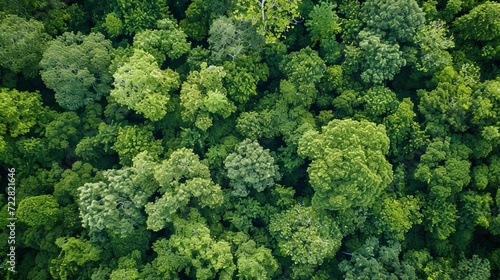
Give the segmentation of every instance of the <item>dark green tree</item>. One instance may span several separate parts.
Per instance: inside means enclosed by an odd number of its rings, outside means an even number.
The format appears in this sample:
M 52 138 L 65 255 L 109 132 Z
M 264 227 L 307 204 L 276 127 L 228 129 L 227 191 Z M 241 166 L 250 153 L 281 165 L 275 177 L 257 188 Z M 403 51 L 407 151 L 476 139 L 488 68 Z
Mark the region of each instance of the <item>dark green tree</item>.
M 99 101 L 102 97 L 108 94 L 111 88 L 112 78 L 108 71 L 111 60 L 110 51 L 112 47 L 111 42 L 99 33 L 92 33 L 88 35 L 69 33 L 65 33 L 56 39 L 51 41 L 40 62 L 41 72 L 42 79 L 48 88 L 54 90 L 56 100 L 62 108 L 69 110 L 75 110 L 86 105 Z
M 395 1 L 375 0 L 369 0 L 363 3 L 360 16 L 362 21 L 368 29 L 383 37 L 393 43 L 396 42 L 404 43 L 411 42 L 417 31 L 425 22 L 424 14 L 418 4 L 416 0 L 399 0 Z
M 414 267 L 410 265 L 400 261 L 401 245 L 397 242 L 390 243 L 389 246 L 382 246 L 379 244 L 379 240 L 373 237 L 369 237 L 363 246 L 352 253 L 349 261 L 345 260 L 339 264 L 339 268 L 344 274 L 344 279 L 372 279 L 376 278 L 383 279 L 417 279 Z
M 27 77 L 33 77 L 37 75 L 39 71 L 38 65 L 41 59 L 50 38 L 44 31 L 44 25 L 37 20 L 31 19 L 28 21 L 15 15 L 0 15 L 0 34 L 3 34 L 0 37 L 0 66 L 10 70 L 15 73 L 21 73 Z

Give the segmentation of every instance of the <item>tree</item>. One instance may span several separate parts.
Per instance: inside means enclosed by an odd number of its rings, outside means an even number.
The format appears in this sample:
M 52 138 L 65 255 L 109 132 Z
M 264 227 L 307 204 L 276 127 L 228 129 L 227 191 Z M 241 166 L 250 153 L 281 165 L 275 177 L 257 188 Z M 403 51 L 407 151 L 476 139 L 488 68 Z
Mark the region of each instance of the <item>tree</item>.
M 292 23 L 294 19 L 300 17 L 298 11 L 298 7 L 301 0 L 295 0 L 291 1 L 285 0 L 277 0 L 273 1 L 261 0 L 237 0 L 237 10 L 234 15 L 238 19 L 250 22 L 257 27 L 257 32 L 266 37 L 266 42 L 273 42 L 282 37 L 282 33 L 293 27 Z
M 236 128 L 241 135 L 248 139 L 252 140 L 256 140 L 263 137 L 268 138 L 272 138 L 276 132 L 272 129 L 271 125 L 273 113 L 268 110 L 259 112 L 253 111 L 243 112 L 239 115 L 236 121 Z
M 263 82 L 267 81 L 269 73 L 269 69 L 266 63 L 260 63 L 260 57 L 256 55 L 250 55 L 248 56 L 238 56 L 233 62 L 225 61 L 223 65 L 226 75 L 224 78 L 224 85 L 228 93 L 228 97 L 240 106 L 245 104 L 254 96 L 258 94 L 257 87 Z
M 96 26 L 105 30 L 111 37 L 115 37 L 124 34 L 132 36 L 137 33 L 144 30 L 154 28 L 157 21 L 166 18 L 169 13 L 167 3 L 158 0 L 146 1 L 135 0 L 131 1 L 121 0 L 112 0 L 104 3 L 94 0 L 86 0 L 85 10 L 94 15 L 92 19 L 95 21 L 99 19 Z
M 415 225 L 422 223 L 422 218 L 423 216 L 420 211 L 421 205 L 422 204 L 419 199 L 412 196 L 406 196 L 398 199 L 391 197 L 387 197 L 383 199 L 380 213 L 377 214 L 378 221 L 376 222 L 388 239 L 392 239 L 402 241 L 405 239 L 405 234 Z
M 326 66 L 323 60 L 318 56 L 317 52 L 308 47 L 296 52 L 291 53 L 284 58 L 280 66 L 281 69 L 288 79 L 280 81 L 280 90 L 285 101 L 294 105 L 302 105 L 307 108 L 315 101 L 318 93 L 315 85 L 319 83 L 320 80 L 323 76 L 326 69 Z
M 39 71 L 38 65 L 41 59 L 50 38 L 44 31 L 44 25 L 37 20 L 31 19 L 28 21 L 15 15 L 0 16 L 1 20 L 0 27 L 0 52 L 0 66 L 10 70 L 16 73 L 21 73 L 27 77 L 33 77 L 37 75 Z
M 322 133 L 312 130 L 305 132 L 299 141 L 298 152 L 300 156 L 312 159 L 307 170 L 309 177 L 309 182 L 315 191 L 312 201 L 314 209 L 325 209 L 342 211 L 349 208 L 370 207 L 392 180 L 392 168 L 385 157 L 389 149 L 389 139 L 386 135 L 384 126 L 365 121 L 347 120 L 334 120 L 322 128 Z
M 208 68 L 206 63 L 202 62 L 200 71 L 192 71 L 182 85 L 180 98 L 183 109 L 182 113 L 182 117 L 184 121 L 194 122 L 196 127 L 204 131 L 213 125 L 213 120 L 216 116 L 224 119 L 230 116 L 236 109 L 235 105 L 227 98 L 227 91 L 223 85 L 223 78 L 227 75 L 223 67 L 210 65 Z
M 472 232 L 476 226 L 481 226 L 485 228 L 489 228 L 489 222 L 492 216 L 491 205 L 493 205 L 493 200 L 489 193 L 481 194 L 474 191 L 468 191 L 462 192 L 459 196 L 459 213 L 458 213 L 460 217 L 458 222 L 459 224 L 459 229 L 463 230 L 467 230 Z
M 458 264 L 456 277 L 460 279 L 468 280 L 477 279 L 490 279 L 491 274 L 490 271 L 490 261 L 487 259 L 480 259 L 477 255 L 473 255 L 472 259 L 467 259 L 463 258 Z
M 424 155 L 421 156 L 421 160 L 415 171 L 415 178 L 422 182 L 426 182 L 430 190 L 433 186 L 442 186 L 454 194 L 460 193 L 462 189 L 470 183 L 470 171 L 471 163 L 467 160 L 472 151 L 470 148 L 458 142 L 451 142 L 451 139 L 440 139 L 438 138 L 428 145 Z
M 134 36 L 134 47 L 142 50 L 154 56 L 157 62 L 160 67 L 166 61 L 167 57 L 171 59 L 176 59 L 188 52 L 190 48 L 190 44 L 187 40 L 187 36 L 172 19 L 162 19 L 157 22 L 157 29 L 151 30 L 145 30 L 138 33 Z
M 169 93 L 180 86 L 179 74 L 170 69 L 162 70 L 159 67 L 154 57 L 148 53 L 140 49 L 136 49 L 128 61 L 115 72 L 114 77 L 114 88 L 110 94 L 119 104 L 124 105 L 138 113 L 143 114 L 145 118 L 155 121 L 162 119 L 167 113 L 166 106 L 170 98 Z
M 424 215 L 424 224 L 427 230 L 440 240 L 444 240 L 452 233 L 456 231 L 455 223 L 459 217 L 457 208 L 454 198 L 456 194 L 460 193 L 463 188 L 469 184 L 470 180 L 470 168 L 471 164 L 467 159 L 473 151 L 461 143 L 451 142 L 449 138 L 444 140 L 438 138 L 428 145 L 425 154 L 421 156 L 421 160 L 414 173 L 415 178 L 427 185 L 428 194 L 423 213 Z
M 94 178 L 96 169 L 88 163 L 84 163 L 80 161 L 73 163 L 73 164 L 71 169 L 67 169 L 61 174 L 61 178 L 54 184 L 53 189 L 54 187 L 53 195 L 56 200 L 61 206 L 65 206 L 69 204 L 73 204 L 78 199 L 79 193 L 77 187 L 82 186 L 86 183 L 91 182 Z
M 399 102 L 398 101 L 395 93 L 388 88 L 384 86 L 374 86 L 367 90 L 360 98 L 364 103 L 364 113 L 368 116 L 370 120 L 377 121 L 381 117 L 393 113 L 397 108 Z
M 259 246 L 252 240 L 248 240 L 238 245 L 238 249 L 236 250 L 235 255 L 237 258 L 237 266 L 238 272 L 237 276 L 242 279 L 272 279 L 272 277 L 278 268 L 278 263 L 273 256 L 271 250 L 263 246 Z
M 255 29 L 249 22 L 239 21 L 233 18 L 220 17 L 211 24 L 208 41 L 212 55 L 215 61 L 222 61 L 230 58 L 233 63 L 235 61 L 236 57 L 246 55 L 252 51 L 259 52 L 265 41 L 262 35 L 258 34 Z
M 133 169 L 127 167 L 117 170 L 108 170 L 103 172 L 104 180 L 94 183 L 87 183 L 78 188 L 80 215 L 83 227 L 88 228 L 92 238 L 96 237 L 104 231 L 113 236 L 124 237 L 128 235 L 137 227 L 144 223 L 145 219 L 141 211 L 148 199 L 155 190 L 137 185 L 134 179 L 135 175 Z
M 157 240 L 153 245 L 153 249 L 158 255 L 152 263 L 159 273 L 162 278 L 175 279 L 181 270 L 185 270 L 190 278 L 203 279 L 231 279 L 236 267 L 233 262 L 233 257 L 230 244 L 225 241 L 218 241 L 213 237 L 209 228 L 193 214 L 189 220 L 175 219 L 174 224 L 175 233 L 168 239 L 162 238 Z
M 117 152 L 120 158 L 120 163 L 124 166 L 130 166 L 134 157 L 141 152 L 148 151 L 149 155 L 156 157 L 163 153 L 163 148 L 161 145 L 161 140 L 155 139 L 151 126 L 127 126 L 118 128 L 118 135 L 114 144 L 111 148 Z
M 423 250 L 410 250 L 405 253 L 404 258 L 404 262 L 411 266 L 415 268 L 418 279 L 444 279 L 449 280 L 454 279 L 454 271 L 452 267 L 452 261 L 448 258 L 442 258 L 442 257 L 434 259 L 426 248 Z
M 447 66 L 451 66 L 452 62 L 452 57 L 446 50 L 454 47 L 455 46 L 452 35 L 448 36 L 448 32 L 445 22 L 437 20 L 429 23 L 421 27 L 417 32 L 415 39 L 415 43 L 419 46 L 420 60 L 417 64 L 417 69 L 424 72 L 433 72 Z
M 224 219 L 228 221 L 239 231 L 243 233 L 247 233 L 252 232 L 256 230 L 254 223 L 258 220 L 269 220 L 269 214 L 265 207 L 255 199 L 251 197 L 250 198 L 240 199 L 234 205 L 231 210 L 225 211 L 224 215 Z
M 110 168 L 116 162 L 116 158 L 112 157 L 114 144 L 117 140 L 120 125 L 113 122 L 109 125 L 102 121 L 98 126 L 97 135 L 84 137 L 76 146 L 75 150 L 75 154 L 80 157 L 85 161 L 90 163 L 94 166 L 103 169 Z M 124 135 L 122 139 L 127 139 Z
M 89 241 L 85 241 L 72 237 L 61 237 L 56 239 L 56 244 L 61 250 L 58 257 L 51 261 L 50 272 L 53 278 L 66 280 L 77 275 L 84 277 L 81 273 L 80 268 L 92 262 L 99 261 L 102 250 L 98 247 L 93 246 Z
M 46 125 L 45 130 L 45 134 L 47 145 L 49 149 L 66 151 L 75 145 L 80 138 L 81 129 L 79 116 L 74 112 L 64 112 L 58 116 L 52 121 Z
M 351 45 L 346 47 L 346 58 L 342 65 L 348 70 L 354 72 L 361 71 L 361 77 L 362 81 L 368 84 L 380 84 L 387 80 L 392 80 L 402 67 L 406 65 L 406 61 L 401 50 L 399 45 L 396 43 L 392 43 L 381 38 L 380 35 L 370 30 L 363 30 L 359 32 L 358 37 L 359 44 L 356 46 Z
M 34 196 L 23 199 L 19 204 L 16 214 L 20 221 L 25 223 L 32 227 L 44 225 L 47 230 L 52 228 L 59 219 L 60 215 L 59 205 L 55 199 L 53 195 L 42 195 L 40 196 Z
M 251 141 L 250 139 L 246 139 L 238 145 L 235 153 L 231 153 L 225 160 L 224 162 L 228 177 L 231 181 L 231 185 L 233 189 L 232 194 L 236 196 L 246 197 L 250 192 L 250 189 L 254 189 L 258 192 L 262 192 L 268 187 L 272 186 L 281 177 L 277 165 L 274 164 L 274 159 L 270 156 L 269 151 L 262 148 L 257 141 Z
M 499 127 L 498 122 L 498 116 L 500 116 L 500 81 L 494 80 L 488 80 L 483 83 L 479 85 L 472 95 L 472 98 L 474 101 L 471 108 L 472 114 L 471 122 L 476 126 L 485 128 L 493 126 L 495 127 Z M 489 137 L 495 140 L 494 132 L 492 133 L 491 132 L 487 134 L 492 136 Z M 486 137 L 483 136 L 483 138 L 488 138 L 488 136 Z
M 497 19 L 500 14 L 500 4 L 495 2 L 485 1 L 472 9 L 469 13 L 456 18 L 453 24 L 457 37 L 465 39 L 465 45 L 463 48 L 469 53 L 478 57 L 474 60 L 479 60 L 479 54 L 484 59 L 498 59 L 500 56 L 500 49 L 499 45 L 500 39 L 500 24 Z M 480 49 L 480 52 L 474 51 Z
M 414 267 L 399 260 L 399 255 L 401 252 L 401 245 L 397 242 L 390 243 L 389 246 L 381 246 L 376 238 L 372 237 L 369 237 L 361 248 L 352 253 L 351 259 L 342 261 L 339 265 L 340 270 L 344 273 L 344 278 L 349 280 L 356 279 L 371 279 L 375 278 L 386 279 L 417 279 Z
M 457 31 L 459 36 L 465 39 L 471 39 L 479 41 L 489 41 L 498 40 L 500 37 L 500 22 L 497 20 L 500 16 L 500 3 L 487 1 L 477 6 L 468 13 L 456 19 L 453 24 Z
M 42 120 L 47 116 L 48 110 L 43 106 L 41 96 L 38 92 L 31 93 L 19 91 L 14 89 L 10 90 L 3 88 L 0 91 L 0 110 L 2 113 L 0 116 L 0 153 L 6 149 L 6 143 L 4 137 L 8 135 L 9 137 L 16 138 L 29 132 L 40 124 L 40 120 Z
M 329 216 L 324 213 L 315 211 L 312 207 L 304 207 L 296 204 L 294 207 L 284 212 L 277 214 L 271 218 L 269 229 L 272 235 L 276 238 L 281 254 L 291 257 L 292 261 L 297 264 L 312 266 L 320 265 L 328 258 L 333 257 L 340 247 L 342 236 L 336 223 Z
M 412 41 L 418 29 L 424 24 L 425 20 L 424 14 L 418 4 L 416 0 L 399 0 L 395 1 L 375 0 L 367 0 L 362 6 L 360 15 L 361 19 L 368 29 L 392 43 L 398 42 L 403 43 L 408 43 Z
M 159 192 L 163 195 L 154 202 L 150 202 L 145 206 L 145 210 L 148 215 L 147 222 L 147 227 L 154 231 L 158 231 L 164 228 L 167 222 L 172 222 L 174 218 L 186 212 L 191 207 L 206 207 L 213 208 L 221 204 L 223 200 L 222 193 L 219 185 L 213 183 L 210 177 L 210 172 L 207 166 L 199 160 L 199 157 L 190 150 L 182 148 L 173 152 L 169 159 L 163 161 L 159 166 L 155 167 L 154 177 L 160 187 Z
M 386 117 L 383 122 L 386 128 L 388 136 L 390 140 L 390 150 L 389 154 L 397 158 L 412 156 L 412 153 L 422 147 L 425 143 L 425 138 L 424 133 L 420 128 L 419 123 L 415 120 L 416 114 L 413 109 L 414 105 L 409 98 L 405 98 L 398 106 L 394 113 Z
M 306 26 L 310 34 L 312 43 L 315 44 L 319 42 L 320 48 L 319 53 L 326 62 L 331 63 L 335 63 L 341 57 L 340 48 L 335 36 L 342 31 L 341 25 L 341 21 L 334 10 L 336 8 L 336 4 L 327 2 L 321 2 L 314 6 L 307 19 L 304 25 Z
M 112 47 L 110 41 L 105 39 L 104 35 L 97 33 L 92 33 L 88 35 L 65 33 L 52 41 L 51 41 L 40 62 L 41 71 L 40 72 L 42 79 L 47 87 L 54 90 L 56 100 L 61 107 L 68 110 L 75 110 L 86 105 L 96 102 L 109 93 L 112 78 L 108 71 L 111 60 L 109 52 Z
M 467 130 L 469 126 L 468 120 L 469 112 L 473 104 L 472 93 L 473 95 L 473 89 L 476 84 L 479 77 L 479 70 L 476 66 L 464 64 L 458 72 L 450 66 L 445 67 L 440 71 L 436 73 L 434 79 L 438 86 L 432 91 L 419 90 L 418 92 L 420 99 L 419 109 L 428 121 L 427 130 L 430 135 L 443 137 L 448 133 L 446 128 L 450 127 L 457 132 L 463 132 Z

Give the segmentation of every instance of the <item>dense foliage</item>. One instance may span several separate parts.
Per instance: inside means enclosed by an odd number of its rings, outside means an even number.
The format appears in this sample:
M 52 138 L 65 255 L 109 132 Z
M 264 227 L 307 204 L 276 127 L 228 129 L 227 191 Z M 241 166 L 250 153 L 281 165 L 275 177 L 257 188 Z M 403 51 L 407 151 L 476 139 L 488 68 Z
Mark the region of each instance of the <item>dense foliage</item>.
M 15 245 L 16 273 L 12 274 L 6 261 L 1 264 L 0 279 L 415 279 L 500 279 L 500 2 L 495 0 L 151 0 L 66 0 L 14 1 L 0 0 L 0 229 L 2 261 Z M 15 244 L 6 242 L 11 234 L 8 196 L 15 196 Z M 15 177 L 15 193 L 6 187 Z

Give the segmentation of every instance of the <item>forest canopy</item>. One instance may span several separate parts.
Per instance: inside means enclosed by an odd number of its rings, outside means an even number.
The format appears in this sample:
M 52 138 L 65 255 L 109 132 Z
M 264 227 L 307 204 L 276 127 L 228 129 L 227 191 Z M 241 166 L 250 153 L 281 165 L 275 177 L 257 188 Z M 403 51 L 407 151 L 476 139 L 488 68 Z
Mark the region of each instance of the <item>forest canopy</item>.
M 93 280 L 150 279 L 500 279 L 500 0 L 150 0 L 64 0 L 16 1 L 0 0 L 0 223 L 1 279 L 89 279 Z

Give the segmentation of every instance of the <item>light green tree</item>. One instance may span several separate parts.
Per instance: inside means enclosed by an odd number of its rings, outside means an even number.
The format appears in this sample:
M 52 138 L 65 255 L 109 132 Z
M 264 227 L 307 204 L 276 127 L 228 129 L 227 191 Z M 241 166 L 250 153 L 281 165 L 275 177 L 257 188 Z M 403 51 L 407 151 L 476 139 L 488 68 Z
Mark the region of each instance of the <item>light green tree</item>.
M 189 220 L 179 219 L 174 219 L 174 233 L 168 239 L 164 238 L 158 239 L 153 245 L 153 249 L 158 255 L 152 263 L 163 279 L 176 279 L 178 274 L 181 270 L 185 270 L 190 278 L 203 279 L 231 279 L 236 268 L 233 262 L 233 256 L 229 242 L 216 240 L 209 229 L 201 219 L 201 221 L 194 214 Z
M 20 91 L 13 89 L 12 91 L 3 87 L 0 91 L 0 110 L 3 114 L 0 114 L 0 152 L 4 151 L 6 147 L 5 136 L 16 138 L 29 132 L 39 124 L 41 119 L 42 120 L 47 117 L 48 110 L 43 106 L 41 96 L 37 91 L 33 93 Z
M 266 0 L 237 0 L 237 9 L 234 16 L 238 19 L 250 22 L 257 27 L 257 32 L 266 37 L 266 42 L 273 42 L 282 37 L 284 32 L 293 27 L 292 21 L 300 16 L 298 9 L 301 0 L 276 0 L 272 1 Z
M 210 65 L 209 68 L 205 62 L 202 62 L 200 71 L 192 71 L 182 85 L 180 97 L 181 104 L 183 108 L 182 115 L 183 120 L 193 122 L 197 128 L 205 131 L 213 125 L 213 118 L 219 118 L 225 119 L 230 116 L 236 109 L 234 103 L 227 98 L 228 93 L 223 84 L 223 78 L 227 75 L 223 67 Z
M 39 226 L 45 226 L 46 229 L 51 229 L 59 219 L 61 213 L 58 204 L 53 195 L 43 195 L 39 196 L 34 196 L 23 199 L 19 204 L 16 214 L 20 221 L 23 222 L 32 227 Z
M 255 27 L 248 22 L 244 21 L 239 21 L 233 18 L 220 17 L 211 24 L 208 41 L 213 58 L 217 61 L 221 61 L 229 59 L 234 62 L 237 57 L 245 55 L 252 51 L 259 52 L 265 41 L 264 37 L 256 32 Z
M 383 191 L 391 182 L 393 177 L 391 164 L 386 160 L 385 156 L 389 149 L 389 141 L 384 126 L 365 121 L 358 122 L 347 118 L 346 120 L 334 120 L 323 127 L 321 133 L 311 130 L 305 132 L 299 141 L 298 152 L 300 156 L 312 159 L 307 170 L 309 175 L 309 182 L 315 191 L 312 201 L 314 209 L 324 209 L 341 211 L 348 208 L 370 207 Z
M 170 157 L 155 168 L 154 177 L 160 187 L 159 192 L 163 195 L 154 202 L 150 202 L 145 206 L 145 210 L 148 215 L 147 222 L 147 227 L 154 231 L 158 231 L 164 228 L 167 222 L 172 222 L 175 217 L 181 216 L 192 207 L 209 208 L 213 208 L 219 205 L 223 202 L 222 192 L 220 186 L 214 183 L 211 178 L 208 166 L 201 162 L 198 156 L 186 148 L 182 148 L 172 153 Z
M 133 125 L 135 126 L 118 127 L 118 134 L 115 144 L 110 148 L 117 152 L 120 158 L 120 165 L 129 166 L 132 164 L 132 159 L 138 154 L 143 151 L 148 151 L 151 156 L 158 156 L 163 153 L 163 148 L 161 145 L 161 141 L 154 138 L 151 126 L 141 126 Z
M 421 224 L 423 215 L 421 213 L 422 204 L 419 199 L 412 196 L 407 196 L 400 198 L 386 197 L 382 202 L 380 213 L 377 214 L 377 222 L 376 222 L 387 238 L 402 241 L 405 239 L 405 234 L 415 225 Z
M 254 240 L 247 240 L 238 244 L 238 248 L 235 253 L 237 260 L 237 276 L 242 279 L 271 279 L 278 268 L 278 263 L 272 254 L 271 250 L 263 246 L 258 246 Z
M 258 95 L 257 88 L 261 82 L 267 81 L 269 73 L 269 69 L 266 63 L 261 63 L 260 57 L 254 54 L 246 56 L 238 56 L 233 62 L 225 61 L 223 65 L 226 75 L 224 78 L 224 85 L 228 93 L 228 97 L 238 105 L 243 105 L 249 101 L 254 96 Z
M 135 228 L 143 224 L 145 220 L 142 210 L 148 199 L 155 190 L 144 186 L 140 186 L 135 182 L 135 178 L 134 170 L 129 167 L 117 170 L 108 170 L 103 172 L 104 180 L 94 183 L 87 183 L 78 188 L 80 216 L 82 219 L 82 225 L 89 230 L 91 237 L 97 236 L 104 231 L 114 236 L 125 237 L 131 233 Z
M 321 265 L 326 259 L 334 256 L 339 249 L 341 244 L 342 235 L 335 221 L 324 213 L 315 211 L 312 207 L 307 207 L 296 205 L 294 207 L 284 212 L 277 214 L 271 218 L 269 229 L 278 242 L 280 253 L 291 258 L 294 263 L 299 265 L 314 266 Z
M 56 244 L 61 250 L 58 257 L 51 261 L 50 272 L 53 278 L 58 279 L 66 280 L 66 279 L 78 276 L 83 277 L 81 267 L 82 267 L 90 263 L 98 261 L 101 257 L 102 249 L 93 245 L 90 241 L 86 241 L 72 237 L 61 237 L 56 239 Z
M 167 104 L 170 99 L 169 93 L 174 90 L 178 89 L 180 82 L 179 74 L 170 69 L 162 70 L 159 67 L 154 57 L 148 53 L 140 49 L 136 49 L 128 61 L 115 72 L 114 77 L 114 88 L 110 94 L 119 104 L 124 105 L 138 113 L 143 114 L 145 118 L 155 121 L 162 119 L 167 113 Z

